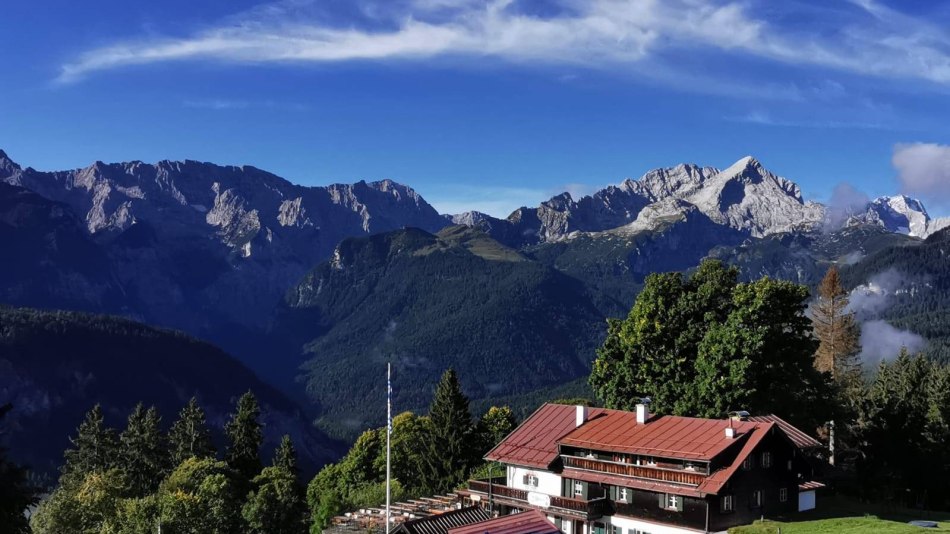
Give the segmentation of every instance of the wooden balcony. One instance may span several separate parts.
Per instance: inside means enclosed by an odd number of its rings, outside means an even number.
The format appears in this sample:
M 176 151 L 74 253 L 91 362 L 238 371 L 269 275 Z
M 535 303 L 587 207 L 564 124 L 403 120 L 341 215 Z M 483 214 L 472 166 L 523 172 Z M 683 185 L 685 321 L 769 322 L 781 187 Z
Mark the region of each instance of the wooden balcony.
M 529 497 L 529 491 L 506 486 L 504 477 L 491 480 L 469 480 L 468 490 L 460 490 L 460 493 L 476 496 L 478 501 L 487 502 L 490 490 L 493 501 L 497 504 L 502 504 L 524 509 L 536 509 L 560 516 L 588 521 L 597 519 L 608 513 L 610 509 L 609 502 L 605 496 L 589 500 L 579 499 L 557 496 L 542 496 L 536 493 Z
M 649 466 L 641 466 L 623 463 L 566 455 L 561 455 L 564 467 L 635 478 L 697 486 L 703 482 L 707 476 L 702 473 L 681 469 L 671 469 Z

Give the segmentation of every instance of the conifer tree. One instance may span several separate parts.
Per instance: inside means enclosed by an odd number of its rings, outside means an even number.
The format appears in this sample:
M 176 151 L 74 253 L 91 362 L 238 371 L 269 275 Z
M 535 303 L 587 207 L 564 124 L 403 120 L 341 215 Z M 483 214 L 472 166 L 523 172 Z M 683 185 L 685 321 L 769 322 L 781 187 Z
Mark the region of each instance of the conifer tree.
M 458 377 L 454 370 L 450 368 L 442 375 L 429 410 L 430 428 L 425 445 L 426 450 L 421 475 L 423 487 L 432 493 L 440 493 L 450 490 L 463 481 L 474 461 L 474 437 L 472 418 L 469 409 L 469 400 L 462 392 Z
M 181 410 L 178 420 L 174 423 L 169 432 L 169 447 L 172 465 L 177 466 L 187 459 L 192 458 L 214 458 L 216 452 L 211 437 L 211 433 L 206 421 L 206 417 L 196 398 L 192 397 L 186 406 Z
M 167 451 L 161 431 L 161 418 L 154 406 L 146 410 L 140 402 L 130 415 L 126 429 L 120 434 L 119 467 L 123 471 L 130 494 L 135 497 L 143 497 L 151 493 L 156 489 L 168 466 Z
M 86 415 L 84 420 L 78 428 L 76 437 L 70 439 L 72 447 L 64 452 L 65 463 L 62 469 L 62 483 L 65 485 L 74 480 L 82 480 L 89 474 L 95 472 L 103 472 L 114 467 L 117 442 L 114 429 L 107 427 L 104 422 L 104 418 L 101 406 L 97 404 Z
M 848 293 L 841 284 L 839 272 L 836 266 L 831 266 L 818 288 L 818 299 L 811 309 L 815 333 L 819 341 L 819 346 L 815 354 L 815 367 L 820 371 L 830 373 L 837 384 L 845 384 L 860 377 L 860 363 L 857 356 L 860 351 L 859 338 L 860 332 L 853 313 L 848 311 L 849 300 Z
M 240 397 L 237 405 L 237 409 L 226 426 L 226 432 L 230 441 L 227 453 L 227 463 L 247 480 L 253 479 L 261 470 L 260 449 L 263 439 L 262 427 L 259 421 L 260 409 L 256 397 L 249 391 Z
M 282 469 L 296 477 L 298 476 L 297 453 L 292 441 L 289 435 L 284 435 L 274 457 L 273 466 Z

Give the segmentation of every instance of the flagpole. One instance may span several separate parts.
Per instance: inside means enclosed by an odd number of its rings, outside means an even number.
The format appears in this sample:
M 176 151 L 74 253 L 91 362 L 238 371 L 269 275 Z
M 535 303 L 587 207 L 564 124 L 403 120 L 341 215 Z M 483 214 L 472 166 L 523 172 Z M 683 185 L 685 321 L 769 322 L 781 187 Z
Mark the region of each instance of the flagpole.
M 387 362 L 387 431 L 386 454 L 386 525 L 385 532 L 388 533 L 390 529 L 391 514 L 390 507 L 391 491 L 390 476 L 391 472 L 390 451 L 392 427 L 391 404 L 392 389 L 391 384 L 391 362 Z

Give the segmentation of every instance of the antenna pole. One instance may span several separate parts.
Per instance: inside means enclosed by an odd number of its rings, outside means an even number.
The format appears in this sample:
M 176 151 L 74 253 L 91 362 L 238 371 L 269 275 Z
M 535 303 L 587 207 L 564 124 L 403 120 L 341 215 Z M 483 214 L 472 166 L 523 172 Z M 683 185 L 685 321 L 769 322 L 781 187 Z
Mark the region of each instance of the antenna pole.
M 391 486 L 390 482 L 391 470 L 391 459 L 390 454 L 392 427 L 391 404 L 392 389 L 391 384 L 391 362 L 387 362 L 387 431 L 386 454 L 386 523 L 385 532 L 388 533 L 390 528 L 391 514 L 390 506 L 391 494 Z

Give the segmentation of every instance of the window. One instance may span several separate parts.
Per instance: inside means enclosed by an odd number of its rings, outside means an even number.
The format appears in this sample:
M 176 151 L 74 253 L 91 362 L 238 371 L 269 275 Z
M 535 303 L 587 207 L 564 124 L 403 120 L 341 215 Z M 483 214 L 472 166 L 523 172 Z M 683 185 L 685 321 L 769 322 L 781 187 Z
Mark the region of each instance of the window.
M 538 487 L 539 483 L 539 479 L 537 475 L 528 473 L 523 476 L 523 485 L 533 487 Z
M 592 530 L 593 534 L 606 534 L 606 526 L 605 524 L 600 522 L 595 522 Z
M 622 528 L 615 525 L 611 525 L 610 528 L 610 534 L 623 534 L 623 530 Z
M 770 468 L 772 464 L 772 457 L 771 452 L 762 452 L 761 457 L 761 464 L 763 468 Z
M 731 495 L 726 495 L 721 497 L 721 512 L 730 512 L 734 511 L 734 497 Z
M 779 489 L 779 501 L 785 503 L 783 502 L 787 502 L 787 488 L 783 488 L 785 487 Z
M 584 492 L 583 482 L 575 482 L 574 485 L 574 496 L 577 497 L 582 497 Z
M 618 499 L 616 499 L 623 502 L 627 502 L 629 499 L 629 491 L 631 491 L 627 488 L 620 488 L 619 490 Z
M 682 511 L 683 509 L 683 497 L 673 494 L 659 494 L 660 502 L 661 507 L 669 510 Z
M 750 503 L 752 507 L 761 507 L 763 504 L 763 493 L 761 490 L 757 490 L 752 493 L 751 503 Z
M 745 470 L 751 470 L 753 466 L 753 462 L 751 456 L 745 459 L 742 464 L 742 468 Z
M 792 471 L 793 469 L 793 462 L 790 458 L 787 463 L 787 469 L 788 471 Z

